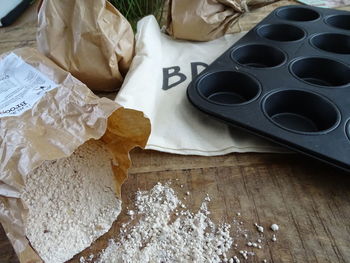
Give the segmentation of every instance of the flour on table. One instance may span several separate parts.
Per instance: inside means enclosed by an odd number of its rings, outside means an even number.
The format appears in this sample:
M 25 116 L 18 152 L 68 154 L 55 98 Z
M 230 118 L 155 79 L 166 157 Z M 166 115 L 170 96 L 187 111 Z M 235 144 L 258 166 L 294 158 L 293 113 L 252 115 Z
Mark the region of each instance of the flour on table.
M 25 177 L 25 189 L 22 195 L 22 199 L 29 209 L 26 226 L 26 234 L 31 244 L 43 260 L 48 263 L 56 263 L 65 262 L 87 247 L 94 241 L 109 230 L 113 222 L 119 214 L 121 209 L 121 202 L 114 193 L 115 181 L 111 165 L 112 159 L 111 155 L 101 142 L 95 141 L 88 141 L 77 149 L 71 156 L 54 161 L 47 161 Z
M 187 210 L 183 210 L 179 211 L 179 216 L 175 217 L 175 212 L 182 204 L 173 190 L 169 186 L 158 183 L 149 192 L 143 192 L 139 191 L 136 196 L 136 214 L 139 218 L 138 222 L 126 232 L 122 228 L 121 233 L 120 242 L 110 240 L 108 247 L 102 252 L 96 262 L 100 263 L 105 262 L 113 263 L 119 262 L 222 262 L 225 258 L 225 254 L 231 247 L 233 241 L 230 235 L 230 226 L 227 224 L 217 225 L 212 222 L 208 216 L 209 212 L 207 207 L 208 199 L 205 199 L 197 213 L 192 213 Z M 82 257 L 81 262 L 85 262 Z
M 262 233 L 264 232 L 264 230 L 263 226 L 257 224 L 257 223 L 253 224 L 255 225 L 257 230 Z
M 276 224 L 272 224 L 270 227 L 272 231 L 278 231 L 279 230 L 279 226 Z
M 275 242 L 277 241 L 276 235 L 274 234 L 271 239 L 274 243 Z
M 251 258 L 256 256 L 256 252 L 263 247 L 265 239 L 262 226 L 254 224 L 257 231 L 250 231 L 243 226 L 243 221 L 233 219 L 232 224 L 216 224 L 209 218 L 210 214 L 208 207 L 210 198 L 207 194 L 198 211 L 193 213 L 185 209 L 185 206 L 169 184 L 162 184 L 158 183 L 150 191 L 138 191 L 135 200 L 135 210 L 128 209 L 127 213 L 130 217 L 128 222 L 121 225 L 120 234 L 116 239 L 111 239 L 106 249 L 92 259 L 81 257 L 80 263 L 149 263 L 185 262 L 212 263 L 221 262 L 236 263 L 251 262 Z M 189 192 L 183 193 L 188 196 Z M 243 238 L 246 242 L 242 243 Z

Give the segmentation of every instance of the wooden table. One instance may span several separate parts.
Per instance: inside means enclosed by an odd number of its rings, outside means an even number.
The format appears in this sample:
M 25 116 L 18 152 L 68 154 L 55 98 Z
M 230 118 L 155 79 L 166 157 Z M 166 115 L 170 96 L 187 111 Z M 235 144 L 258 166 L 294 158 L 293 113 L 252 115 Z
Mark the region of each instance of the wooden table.
M 123 186 L 123 210 L 117 222 L 115 222 L 111 230 L 70 262 L 78 262 L 81 255 L 86 256 L 92 253 L 97 253 L 106 246 L 109 238 L 118 236 L 120 225 L 127 220 L 126 207 L 132 207 L 134 194 L 139 189 L 149 189 L 158 182 L 170 182 L 182 199 L 187 191 L 191 193 L 184 202 L 193 211 L 197 211 L 207 192 L 212 200 L 209 206 L 214 223 L 231 222 L 235 218 L 244 223 L 244 227 L 250 231 L 251 235 L 257 235 L 254 223 L 262 224 L 266 229 L 263 249 L 254 249 L 257 255 L 249 258 L 249 262 L 261 262 L 266 259 L 270 262 L 350 262 L 350 176 L 344 172 L 297 154 L 231 154 L 215 157 L 182 156 L 137 149 L 132 151 L 131 156 L 133 163 L 128 179 Z M 22 46 L 35 46 L 35 6 L 31 8 L 15 25 L 0 30 L 0 53 Z M 2 228 L 0 226 L 0 262 L 19 262 Z M 274 222 L 280 226 L 277 236 L 277 242 L 271 242 L 272 231 L 267 229 Z M 246 240 L 242 235 L 235 239 L 241 249 L 247 249 Z M 238 218 L 237 212 L 242 213 Z

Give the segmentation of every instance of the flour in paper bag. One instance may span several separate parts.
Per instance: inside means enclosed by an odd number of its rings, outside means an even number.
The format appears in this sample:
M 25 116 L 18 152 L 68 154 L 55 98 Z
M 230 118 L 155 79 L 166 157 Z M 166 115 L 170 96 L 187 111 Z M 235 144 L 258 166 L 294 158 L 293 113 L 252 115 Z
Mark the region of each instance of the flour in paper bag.
M 26 234 L 32 246 L 44 261 L 50 263 L 58 263 L 65 262 L 90 245 L 94 241 L 109 230 L 113 222 L 119 214 L 121 209 L 121 203 L 113 190 L 115 183 L 114 175 L 111 167 L 112 157 L 101 141 L 88 141 L 80 147 L 69 157 L 53 161 L 46 161 L 25 177 L 25 189 L 22 194 L 22 198 L 29 209 L 26 227 Z

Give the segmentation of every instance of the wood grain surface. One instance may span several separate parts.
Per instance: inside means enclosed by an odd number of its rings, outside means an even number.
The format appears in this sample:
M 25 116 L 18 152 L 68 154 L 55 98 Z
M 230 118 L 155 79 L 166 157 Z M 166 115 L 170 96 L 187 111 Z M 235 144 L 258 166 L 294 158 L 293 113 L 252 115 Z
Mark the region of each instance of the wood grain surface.
M 138 189 L 145 190 L 151 189 L 155 183 L 160 182 L 164 183 L 171 181 L 180 198 L 187 197 L 184 203 L 193 211 L 197 211 L 206 194 L 210 196 L 212 200 L 209 207 L 213 221 L 217 223 L 226 222 L 231 222 L 234 218 L 244 223 L 243 227 L 248 230 L 250 239 L 245 239 L 241 234 L 236 237 L 239 249 L 245 249 L 256 252 L 256 256 L 250 258 L 245 262 L 261 262 L 266 259 L 270 262 L 350 262 L 350 177 L 345 173 L 315 161 L 296 154 L 232 154 L 216 157 L 203 157 L 174 155 L 150 151 L 134 150 L 131 155 L 133 160 L 133 166 L 127 181 L 123 186 L 123 210 L 118 221 L 114 225 L 111 231 L 100 239 L 92 246 L 69 262 L 78 262 L 79 257 L 97 253 L 107 245 L 107 240 L 118 236 L 120 225 L 128 219 L 125 208 L 132 208 L 135 193 Z M 266 229 L 263 236 L 263 249 L 250 249 L 246 245 L 248 240 L 255 240 L 259 235 L 254 225 L 255 221 Z M 281 227 L 277 234 L 277 242 L 271 242 L 273 232 L 268 229 L 272 223 L 276 223 Z M 187 191 L 191 193 L 189 197 L 185 196 Z M 236 216 L 238 211 L 242 216 Z M 232 252 L 237 255 L 237 251 Z
M 190 210 L 197 211 L 206 194 L 210 196 L 212 200 L 209 205 L 212 220 L 217 223 L 230 222 L 235 219 L 243 222 L 243 226 L 249 231 L 249 238 L 255 238 L 259 236 L 253 224 L 257 223 L 265 227 L 262 249 L 251 249 L 245 245 L 247 241 L 241 234 L 234 237 L 239 248 L 256 252 L 256 255 L 243 262 L 262 262 L 263 258 L 270 262 L 333 262 L 350 262 L 350 176 L 346 173 L 298 154 L 231 154 L 215 157 L 182 156 L 137 149 L 130 154 L 133 162 L 128 179 L 122 188 L 123 211 L 109 232 L 96 241 L 93 245 L 68 262 L 79 262 L 79 257 L 97 253 L 106 246 L 110 238 L 117 238 L 121 224 L 127 221 L 126 207 L 132 208 L 134 195 L 137 190 L 149 190 L 158 182 L 172 182 L 172 187 L 177 191 L 180 198 L 184 198 L 186 191 L 191 193 L 184 202 Z M 32 6 L 13 26 L 0 30 L 0 53 L 22 46 L 35 46 L 36 18 L 36 6 Z M 1 226 L 0 229 L 0 263 L 15 263 L 19 262 Z M 272 231 L 267 230 L 272 223 L 276 223 L 280 226 L 275 243 L 271 241 Z M 233 254 L 238 255 L 237 250 L 231 250 Z M 237 216 L 237 212 L 241 212 L 241 216 Z

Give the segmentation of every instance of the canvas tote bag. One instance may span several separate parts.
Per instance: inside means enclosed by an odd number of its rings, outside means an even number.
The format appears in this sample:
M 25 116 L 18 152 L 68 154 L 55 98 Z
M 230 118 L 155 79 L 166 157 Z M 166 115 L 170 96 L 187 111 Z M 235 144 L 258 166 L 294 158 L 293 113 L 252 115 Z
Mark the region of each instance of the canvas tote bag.
M 154 16 L 148 16 L 139 21 L 137 28 L 136 41 L 136 53 L 122 87 L 115 100 L 124 107 L 143 111 L 151 121 L 152 129 L 146 148 L 170 153 L 183 154 L 206 155 L 206 156 L 226 154 L 232 152 L 269 152 L 282 151 L 279 147 L 239 129 L 230 127 L 199 111 L 191 105 L 186 96 L 186 90 L 191 80 L 216 58 L 245 34 L 243 33 L 227 35 L 209 42 L 193 42 L 176 40 L 161 32 Z

